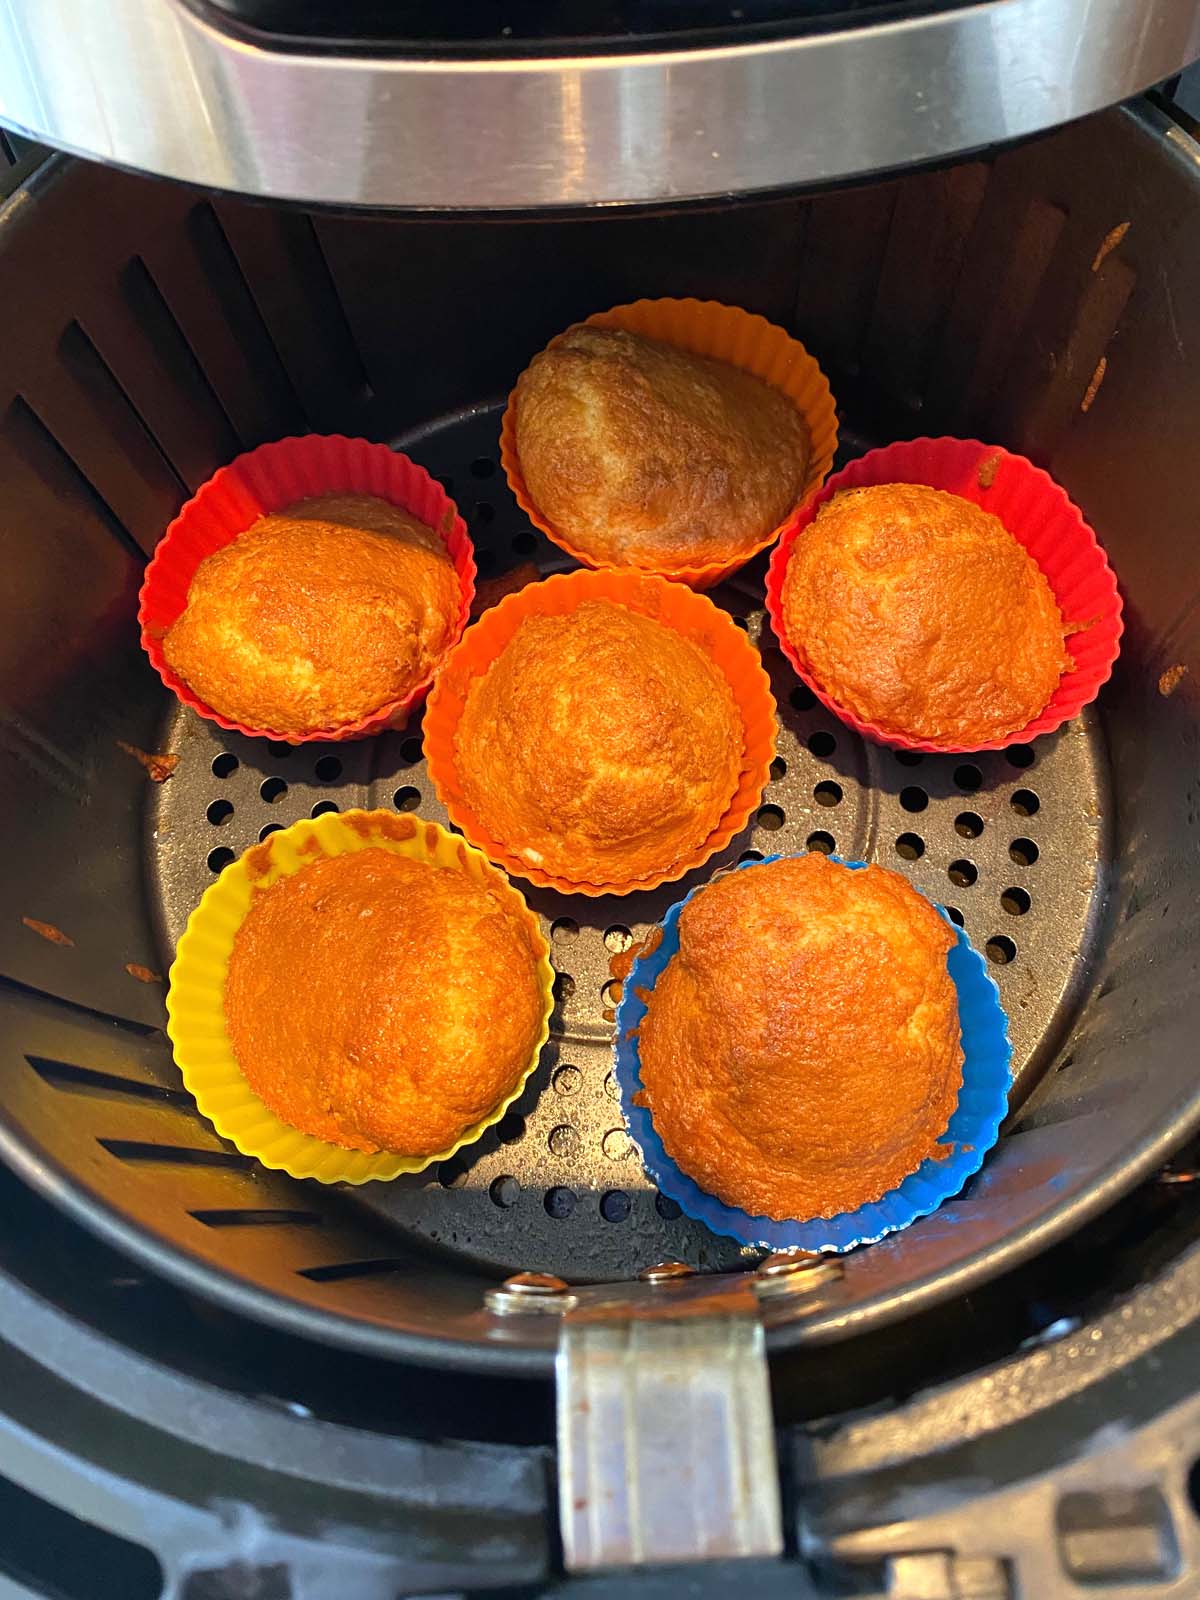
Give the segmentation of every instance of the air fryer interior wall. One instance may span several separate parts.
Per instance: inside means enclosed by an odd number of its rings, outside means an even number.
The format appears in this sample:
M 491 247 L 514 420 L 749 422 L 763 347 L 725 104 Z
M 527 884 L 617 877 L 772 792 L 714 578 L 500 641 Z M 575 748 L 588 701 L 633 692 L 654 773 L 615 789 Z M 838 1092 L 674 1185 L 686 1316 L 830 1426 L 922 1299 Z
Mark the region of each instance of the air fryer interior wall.
M 178 713 L 140 654 L 133 620 L 142 561 L 184 497 L 237 450 L 295 431 L 339 431 L 393 440 L 450 479 L 489 570 L 557 555 L 523 525 L 496 471 L 497 404 L 532 352 L 576 316 L 642 294 L 695 294 L 745 305 L 795 329 L 831 373 L 849 449 L 921 432 L 975 434 L 1033 455 L 1065 484 L 1105 541 L 1127 599 L 1125 653 L 1097 711 L 1031 751 L 906 765 L 857 741 L 804 700 L 755 611 L 755 570 L 721 595 L 767 652 L 784 723 L 785 763 L 756 826 L 727 854 L 827 846 L 876 856 L 960 911 L 977 946 L 989 944 L 1012 1025 L 1022 1108 L 968 1194 L 899 1236 L 849 1258 L 843 1284 L 804 1319 L 773 1312 L 773 1344 L 840 1337 L 960 1291 L 1061 1237 L 1162 1162 L 1200 1119 L 1189 1046 L 1195 1035 L 1196 689 L 1196 587 L 1191 528 L 1198 407 L 1185 356 L 1200 333 L 1193 264 L 1200 251 L 1196 148 L 1165 116 L 1116 111 L 997 158 L 824 198 L 667 215 L 495 223 L 353 218 L 250 205 L 58 160 L 0 216 L 0 287 L 12 308 L 0 430 L 0 491 L 5 541 L 0 658 L 6 911 L 0 930 L 4 1056 L 0 1149 L 17 1171 L 120 1245 L 202 1292 L 279 1323 L 380 1353 L 485 1367 L 547 1371 L 555 1333 L 550 1318 L 498 1323 L 480 1309 L 483 1286 L 509 1266 L 620 1280 L 665 1255 L 731 1268 L 739 1252 L 669 1213 L 623 1151 L 606 1076 L 606 932 L 644 925 L 680 891 L 593 904 L 530 897 L 556 929 L 557 1040 L 517 1112 L 469 1163 L 351 1196 L 271 1175 L 223 1145 L 189 1107 L 162 1036 L 162 986 L 129 970 L 165 973 L 182 922 L 223 858 L 320 805 L 387 804 L 437 817 L 413 729 L 380 742 L 279 753 Z M 177 773 L 159 789 L 117 742 L 181 755 Z M 37 936 L 23 916 L 62 930 L 70 945 Z

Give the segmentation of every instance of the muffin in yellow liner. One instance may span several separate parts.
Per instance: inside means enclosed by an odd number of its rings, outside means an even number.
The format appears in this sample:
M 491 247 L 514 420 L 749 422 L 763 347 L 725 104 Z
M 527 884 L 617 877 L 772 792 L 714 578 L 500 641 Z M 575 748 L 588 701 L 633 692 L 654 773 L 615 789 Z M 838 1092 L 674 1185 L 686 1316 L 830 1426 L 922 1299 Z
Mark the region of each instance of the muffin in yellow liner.
M 183 1080 L 202 1114 L 241 1152 L 294 1177 L 357 1184 L 421 1171 L 476 1141 L 517 1099 L 536 1066 L 549 1033 L 553 976 L 548 945 L 536 919 L 517 890 L 482 854 L 440 826 L 415 817 L 359 810 L 302 821 L 274 834 L 227 866 L 191 915 L 169 974 L 167 1030 Z M 537 1045 L 509 1095 L 451 1145 L 428 1156 L 393 1151 L 365 1152 L 343 1148 L 293 1128 L 269 1109 L 247 1082 L 235 1057 L 226 1024 L 224 992 L 235 937 L 249 911 L 254 894 L 319 859 L 378 847 L 431 865 L 460 871 L 498 896 L 527 926 L 544 1007 Z

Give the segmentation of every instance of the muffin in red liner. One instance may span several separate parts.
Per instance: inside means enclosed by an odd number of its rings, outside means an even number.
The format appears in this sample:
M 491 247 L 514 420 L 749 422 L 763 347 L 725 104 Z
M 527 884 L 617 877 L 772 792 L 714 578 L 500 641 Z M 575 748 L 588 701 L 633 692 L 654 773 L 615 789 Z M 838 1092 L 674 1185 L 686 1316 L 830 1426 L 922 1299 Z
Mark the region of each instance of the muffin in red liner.
M 1066 627 L 1065 647 L 1072 661 L 1043 710 L 1024 726 L 998 738 L 970 745 L 971 750 L 1001 749 L 1054 731 L 1092 702 L 1113 671 L 1122 631 L 1122 604 L 1114 574 L 1092 529 L 1060 485 L 1025 458 L 976 440 L 921 438 L 878 448 L 849 463 L 809 500 L 771 555 L 766 582 L 766 606 L 781 648 L 800 677 L 829 710 L 862 736 L 892 747 L 935 753 L 956 753 L 968 749 L 964 744 L 907 737 L 856 715 L 823 686 L 807 659 L 801 641 L 789 638 L 784 619 L 783 588 L 791 553 L 824 504 L 842 490 L 898 483 L 920 484 L 955 494 L 997 517 L 1038 566 L 1050 586 Z
M 197 714 L 228 730 L 292 744 L 362 738 L 404 723 L 431 686 L 433 673 L 403 698 L 391 701 L 358 720 L 308 732 L 252 727 L 229 719 L 202 701 L 166 662 L 163 637 L 186 606 L 190 584 L 200 562 L 247 531 L 261 517 L 318 494 L 345 493 L 374 496 L 402 509 L 439 534 L 454 566 L 458 584 L 458 605 L 446 646 L 447 653 L 464 629 L 474 594 L 476 570 L 473 547 L 458 509 L 436 480 L 406 456 L 385 445 L 347 437 L 310 435 L 267 443 L 223 466 L 201 487 L 166 530 L 148 566 L 140 594 L 138 617 L 142 645 L 164 684 Z

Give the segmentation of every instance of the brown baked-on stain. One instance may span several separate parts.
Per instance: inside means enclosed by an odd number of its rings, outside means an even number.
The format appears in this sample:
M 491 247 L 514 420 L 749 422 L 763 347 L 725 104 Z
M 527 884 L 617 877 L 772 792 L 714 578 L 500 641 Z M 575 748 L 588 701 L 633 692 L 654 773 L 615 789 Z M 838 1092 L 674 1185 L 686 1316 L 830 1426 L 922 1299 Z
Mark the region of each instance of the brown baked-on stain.
M 515 438 L 524 482 L 541 515 L 571 544 L 603 564 L 669 569 L 730 559 L 749 552 L 783 522 L 802 496 L 810 448 L 807 426 L 790 397 L 739 367 L 619 329 L 577 326 L 534 359 L 517 384 Z
M 855 871 L 814 852 L 717 879 L 696 893 L 679 914 L 679 949 L 656 982 L 640 1031 L 641 1095 L 668 1153 L 705 1191 L 754 1215 L 796 1219 L 827 1217 L 879 1199 L 932 1154 L 957 1104 L 963 1062 L 956 992 L 946 966 L 955 931 L 901 876 L 875 866 Z
M 121 739 L 116 739 L 116 745 L 125 753 L 131 756 L 141 764 L 152 781 L 160 784 L 166 782 L 176 770 L 180 759 L 178 755 L 169 753 L 153 753 L 147 752 Z
M 980 489 L 987 490 L 994 486 L 1001 461 L 1000 453 L 994 453 L 980 464 L 977 474 L 977 482 Z
M 464 799 L 484 829 L 505 849 L 543 872 L 574 882 L 623 883 L 666 870 L 715 831 L 738 789 L 744 748 L 744 729 L 732 689 L 720 669 L 702 649 L 674 629 L 624 606 L 593 599 L 566 615 L 526 616 L 484 675 L 472 679 L 454 737 L 456 771 Z
M 506 573 L 477 583 L 469 617 L 473 621 L 510 594 L 519 592 L 540 577 L 538 569 L 532 562 L 523 562 Z
M 1081 412 L 1085 414 L 1089 411 L 1099 391 L 1107 370 L 1107 358 L 1102 356 L 1099 361 L 1090 380 L 1080 405 Z
M 262 518 L 244 534 L 202 560 L 191 580 L 185 609 L 166 632 L 163 645 L 166 662 L 209 707 L 238 722 L 279 733 L 306 734 L 355 722 L 412 692 L 430 674 L 448 646 L 458 614 L 461 587 L 454 566 L 438 533 L 399 508 L 370 495 L 316 495 Z
M 145 984 L 163 983 L 163 976 L 144 965 L 135 963 L 126 963 L 124 970 L 132 977 Z
M 21 918 L 23 924 L 48 942 L 64 947 L 74 947 L 75 941 L 55 925 L 25 916 Z
M 786 633 L 824 692 L 855 715 L 891 734 L 972 749 L 1020 730 L 1044 709 L 1073 660 L 1064 644 L 1064 621 L 1046 576 L 997 517 L 955 494 L 921 485 L 894 483 L 844 491 L 825 503 L 793 546 L 783 581 L 782 608 Z
M 1176 664 L 1166 669 L 1158 679 L 1158 691 L 1164 698 L 1169 697 L 1173 694 L 1188 671 L 1188 667 L 1183 664 Z
M 459 871 L 431 866 L 380 848 L 368 848 L 315 862 L 257 892 L 234 940 L 225 991 L 225 1019 L 236 1060 L 251 1087 L 279 1118 L 302 1131 L 348 1149 L 430 1155 L 448 1147 L 510 1094 L 528 1065 L 542 1028 L 544 1009 L 533 929 L 516 905 Z

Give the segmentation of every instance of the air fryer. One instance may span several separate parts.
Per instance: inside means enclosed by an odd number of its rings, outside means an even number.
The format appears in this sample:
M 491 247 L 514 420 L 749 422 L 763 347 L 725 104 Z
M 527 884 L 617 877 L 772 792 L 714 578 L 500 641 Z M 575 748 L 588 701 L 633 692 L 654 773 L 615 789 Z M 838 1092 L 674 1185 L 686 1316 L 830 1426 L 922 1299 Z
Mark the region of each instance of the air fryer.
M 115 1416 L 158 1405 L 168 1466 L 187 1431 L 148 1375 L 178 1369 L 265 1441 L 281 1423 L 275 1390 L 291 1384 L 287 1429 L 337 1430 L 345 1481 L 326 1456 L 288 1510 L 219 1516 L 206 1567 L 199 1534 L 87 1495 L 109 1472 L 142 1482 L 124 1455 L 53 1488 L 13 1442 L 13 1487 L 152 1552 L 166 1592 L 203 1596 L 196 1573 L 252 1574 L 250 1594 L 420 1592 L 555 1582 L 555 1570 L 745 1556 L 766 1593 L 1049 1594 L 1195 1576 L 1187 1433 L 1161 1421 L 1191 1385 L 1156 1398 L 1100 1363 L 1187 1337 L 1194 1309 L 1189 1167 L 1165 1167 L 1200 1129 L 1196 901 L 1200 884 L 1195 511 L 1200 160 L 1185 118 L 1147 100 L 1002 150 L 852 188 L 642 213 L 608 210 L 557 218 L 362 213 L 256 202 L 57 157 L 25 156 L 0 219 L 0 294 L 8 311 L 0 404 L 2 832 L 0 1153 L 13 1177 L 6 1273 L 60 1331 L 21 1358 L 55 1367 L 73 1339 L 101 1339 L 116 1365 L 85 1353 L 66 1365 Z M 440 477 L 467 519 L 484 579 L 531 561 L 547 573 L 569 564 L 519 513 L 497 464 L 502 399 L 529 356 L 572 319 L 641 295 L 695 295 L 745 306 L 794 331 L 826 367 L 841 406 L 842 460 L 887 440 L 946 432 L 999 442 L 1048 467 L 1094 524 L 1122 585 L 1126 627 L 1120 660 L 1098 703 L 1055 735 L 985 755 L 921 756 L 864 743 L 817 704 L 784 660 L 762 611 L 763 559 L 713 592 L 761 651 L 781 713 L 777 760 L 757 817 L 705 873 L 759 855 L 807 848 L 881 862 L 948 907 L 988 960 L 1010 1021 L 1015 1079 L 1008 1122 L 982 1171 L 955 1200 L 892 1238 L 805 1272 L 708 1233 L 652 1186 L 623 1128 L 611 1072 L 610 957 L 654 923 L 681 888 L 600 900 L 532 891 L 557 971 L 551 1044 L 521 1101 L 475 1147 L 417 1177 L 335 1191 L 270 1172 L 219 1139 L 183 1091 L 163 1030 L 163 979 L 189 914 L 223 865 L 282 825 L 362 805 L 446 820 L 425 773 L 420 722 L 368 742 L 292 747 L 230 735 L 176 705 L 141 655 L 134 617 L 144 561 L 186 497 L 236 452 L 294 432 L 340 432 L 394 443 Z M 388 1566 L 388 1517 L 366 1542 L 341 1536 L 398 1472 L 426 1483 L 425 1517 L 454 1506 L 462 1528 Z M 232 1420 L 212 1449 L 203 1505 L 255 1505 L 255 1484 L 309 1473 L 300 1442 L 247 1472 Z M 72 1408 L 49 1403 L 26 1425 L 82 1459 L 126 1424 L 76 1428 Z M 150 1298 L 143 1318 L 93 1287 L 126 1277 Z M 1112 1380 L 1075 1436 L 1068 1407 L 1077 1391 Z M 1004 1510 L 1052 1471 L 1044 1515 Z M 716 1445 L 731 1451 L 728 1475 L 688 1467 Z M 137 752 L 178 757 L 168 781 L 154 782 Z M 1146 1341 L 1132 1342 L 1127 1311 L 1150 1296 Z M 14 1420 L 39 1392 L 32 1380 L 1 1402 Z M 590 1495 L 620 1500 L 626 1544 Z M 1123 1457 L 1153 1420 L 1154 1461 Z M 961 1458 L 991 1450 L 983 1482 Z M 328 1517 L 326 1567 L 310 1541 Z

